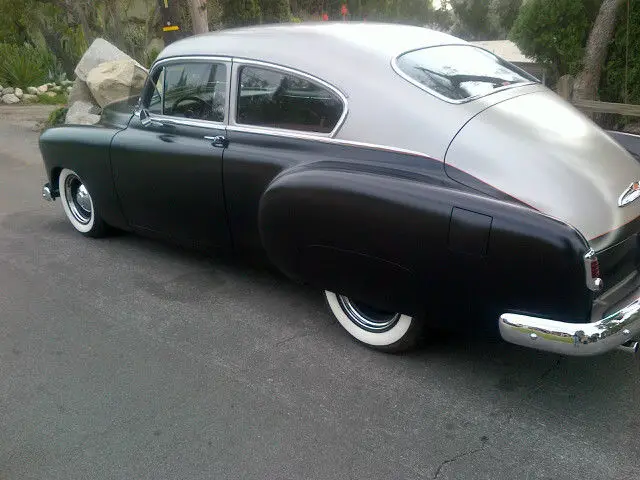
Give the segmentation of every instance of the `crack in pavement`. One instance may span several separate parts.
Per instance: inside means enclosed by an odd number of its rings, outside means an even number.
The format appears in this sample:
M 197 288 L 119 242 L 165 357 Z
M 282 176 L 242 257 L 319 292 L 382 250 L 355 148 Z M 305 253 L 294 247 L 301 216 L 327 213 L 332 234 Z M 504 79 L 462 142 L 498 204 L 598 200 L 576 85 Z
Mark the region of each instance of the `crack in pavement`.
M 473 454 L 485 449 L 488 442 L 488 438 L 483 436 L 480 440 L 483 442 L 482 446 L 459 454 L 449 459 L 445 459 L 437 468 L 433 476 L 432 475 L 432 480 L 437 479 L 440 474 L 442 470 L 445 466 L 458 460 L 462 458 Z

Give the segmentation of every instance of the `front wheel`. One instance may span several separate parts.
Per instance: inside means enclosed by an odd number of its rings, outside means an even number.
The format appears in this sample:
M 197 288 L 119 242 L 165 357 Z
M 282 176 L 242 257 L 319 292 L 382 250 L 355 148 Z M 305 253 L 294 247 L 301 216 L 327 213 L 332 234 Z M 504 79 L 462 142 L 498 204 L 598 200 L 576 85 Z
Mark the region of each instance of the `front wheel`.
M 378 350 L 395 353 L 409 350 L 415 347 L 419 336 L 421 323 L 413 317 L 403 314 L 383 311 L 336 293 L 325 291 L 324 295 L 329 308 L 338 321 L 347 332 L 358 341 Z
M 65 168 L 61 171 L 58 182 L 61 202 L 65 213 L 68 219 L 75 229 L 84 235 L 92 237 L 102 237 L 106 232 L 106 225 L 96 210 L 94 203 L 89 191 L 78 175 L 74 171 Z

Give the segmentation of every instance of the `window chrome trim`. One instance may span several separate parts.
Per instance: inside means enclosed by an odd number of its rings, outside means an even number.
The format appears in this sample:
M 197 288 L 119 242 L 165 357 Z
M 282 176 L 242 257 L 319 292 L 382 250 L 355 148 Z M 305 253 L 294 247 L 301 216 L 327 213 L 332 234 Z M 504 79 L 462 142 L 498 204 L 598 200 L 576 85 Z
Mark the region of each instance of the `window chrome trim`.
M 532 80 L 528 82 L 524 82 L 505 86 L 497 88 L 486 94 L 480 94 L 458 100 L 447 97 L 427 87 L 401 70 L 398 64 L 398 59 L 402 56 L 414 52 L 434 48 L 452 46 L 461 46 L 473 48 L 484 51 L 497 58 L 505 62 L 518 71 L 523 73 L 527 76 L 533 78 L 533 76 L 519 67 L 509 62 L 490 51 L 481 47 L 464 43 L 452 43 L 448 44 L 442 44 L 416 48 L 401 53 L 392 58 L 391 63 L 392 69 L 401 77 L 415 86 L 437 98 L 451 104 L 464 104 L 500 92 L 510 89 L 532 85 L 541 82 Z
M 284 132 L 285 137 L 290 132 L 301 132 L 297 130 L 292 130 L 273 127 L 265 127 L 253 125 L 237 123 L 237 97 L 239 90 L 239 82 L 238 69 L 245 65 L 256 66 L 261 67 L 278 72 L 283 72 L 304 78 L 327 89 L 333 93 L 339 98 L 343 105 L 342 113 L 332 131 L 327 133 L 319 132 L 304 132 L 305 138 L 311 137 L 318 138 L 334 138 L 346 120 L 349 110 L 347 97 L 338 88 L 323 80 L 313 75 L 288 67 L 268 62 L 238 57 L 233 57 L 232 62 L 234 72 L 232 76 L 233 85 L 231 91 L 233 114 L 229 116 L 229 125 L 241 127 L 247 127 L 266 134 Z
M 229 115 L 231 91 L 232 58 L 227 56 L 213 56 L 203 55 L 201 56 L 177 56 L 164 58 L 156 61 L 149 70 L 148 79 L 152 78 L 156 69 L 168 64 L 187 62 L 216 63 L 224 63 L 226 66 L 226 79 L 227 83 L 224 118 L 222 122 L 216 122 L 208 120 L 190 119 L 179 117 L 149 113 L 149 118 L 163 123 L 167 125 L 177 125 L 188 126 L 221 130 L 225 130 L 230 117 Z M 134 113 L 136 116 L 140 117 L 140 109 L 149 107 L 142 105 L 143 94 L 140 95 L 139 106 Z
M 217 122 L 206 120 L 202 120 L 162 115 L 153 114 L 149 113 L 149 118 L 167 125 L 186 126 L 221 130 L 225 130 L 226 126 L 224 122 Z M 139 112 L 135 113 L 139 116 Z

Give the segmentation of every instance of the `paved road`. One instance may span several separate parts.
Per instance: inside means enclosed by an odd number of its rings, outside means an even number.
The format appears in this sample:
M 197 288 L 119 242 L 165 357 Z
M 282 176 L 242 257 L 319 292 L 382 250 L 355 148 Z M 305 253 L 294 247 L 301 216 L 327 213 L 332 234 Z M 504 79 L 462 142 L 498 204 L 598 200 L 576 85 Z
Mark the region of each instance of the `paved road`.
M 623 352 L 592 359 L 563 358 L 500 344 L 439 336 L 428 341 L 420 352 L 404 356 L 379 354 L 353 343 L 325 313 L 319 294 L 288 282 L 280 277 L 224 259 L 212 259 L 128 234 L 97 241 L 76 234 L 64 219 L 59 202 L 45 205 L 38 196 L 44 178 L 32 123 L 18 111 L 0 107 L 0 479 L 372 479 L 636 479 L 640 477 L 640 365 Z

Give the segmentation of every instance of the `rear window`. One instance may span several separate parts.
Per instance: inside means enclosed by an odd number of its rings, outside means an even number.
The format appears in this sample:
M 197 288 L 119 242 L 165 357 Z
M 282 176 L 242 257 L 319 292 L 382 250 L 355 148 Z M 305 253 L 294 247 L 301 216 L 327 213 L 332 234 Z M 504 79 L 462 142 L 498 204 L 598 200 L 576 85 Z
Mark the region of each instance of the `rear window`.
M 537 81 L 534 77 L 485 50 L 467 45 L 448 45 L 420 49 L 403 54 L 396 59 L 396 65 L 401 73 L 413 83 L 426 90 L 452 101 L 462 101 L 486 95 L 498 89 L 531 83 Z

